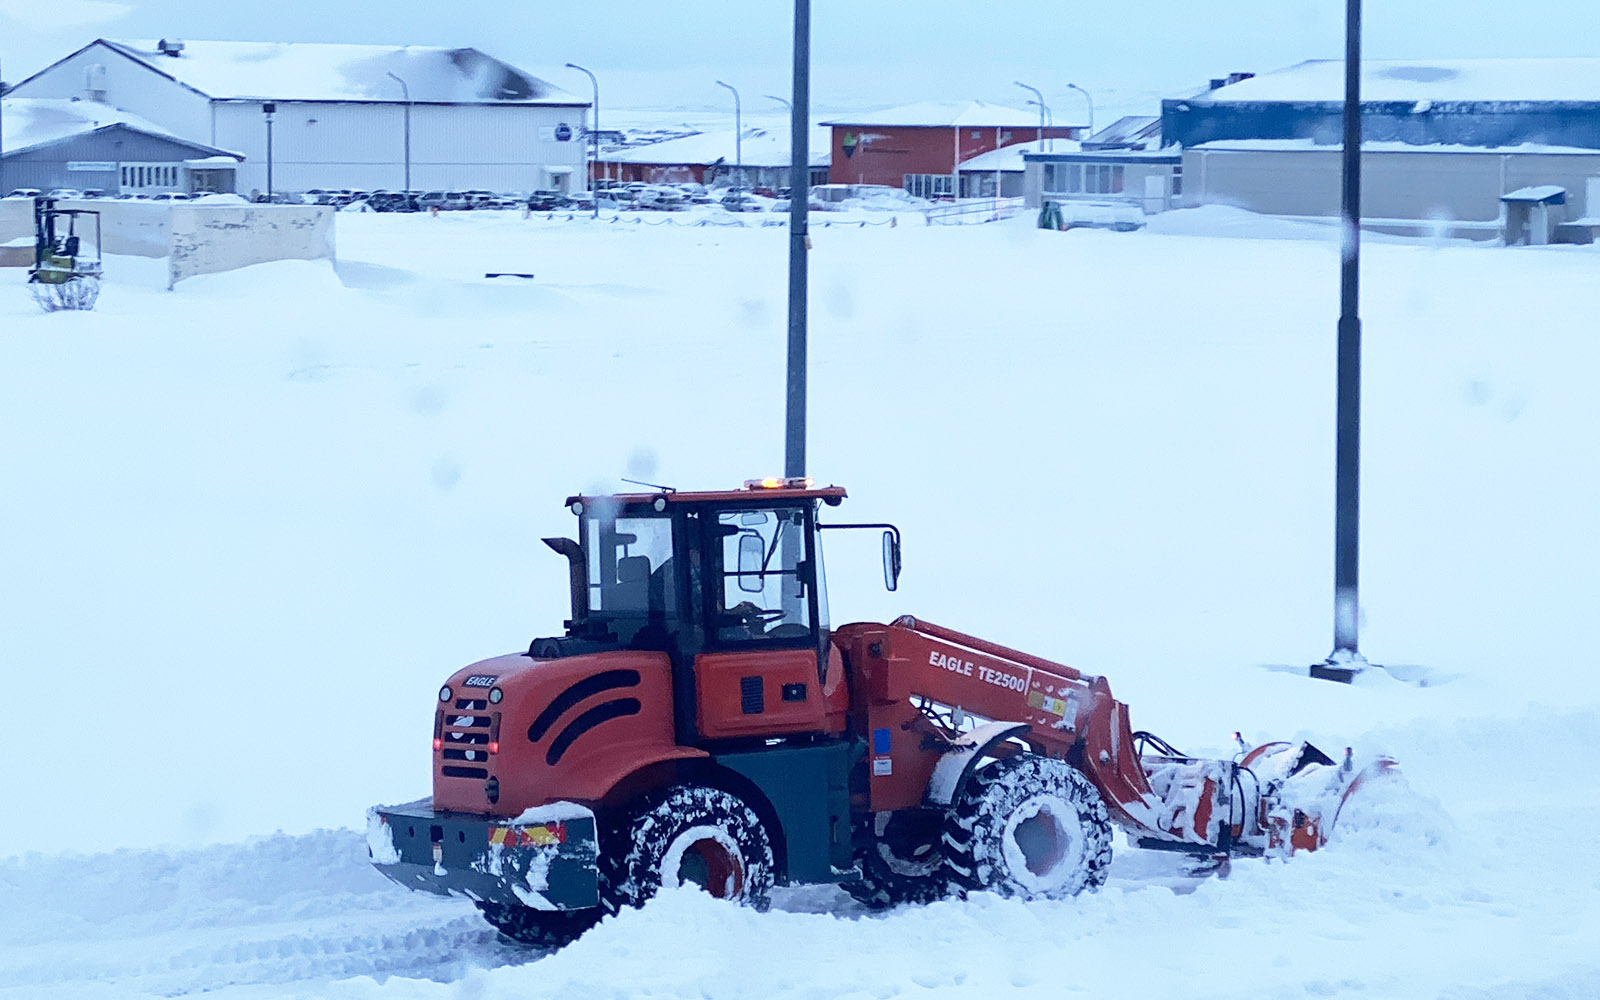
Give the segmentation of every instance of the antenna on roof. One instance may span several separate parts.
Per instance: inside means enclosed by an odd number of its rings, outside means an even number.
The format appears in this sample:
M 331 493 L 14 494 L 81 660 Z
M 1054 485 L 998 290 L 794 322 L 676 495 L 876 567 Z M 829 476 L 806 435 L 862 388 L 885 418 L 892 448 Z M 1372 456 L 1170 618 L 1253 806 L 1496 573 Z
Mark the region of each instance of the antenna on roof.
M 621 481 L 626 483 L 648 487 L 668 493 L 674 493 L 678 491 L 675 488 L 668 486 L 635 480 L 622 477 Z

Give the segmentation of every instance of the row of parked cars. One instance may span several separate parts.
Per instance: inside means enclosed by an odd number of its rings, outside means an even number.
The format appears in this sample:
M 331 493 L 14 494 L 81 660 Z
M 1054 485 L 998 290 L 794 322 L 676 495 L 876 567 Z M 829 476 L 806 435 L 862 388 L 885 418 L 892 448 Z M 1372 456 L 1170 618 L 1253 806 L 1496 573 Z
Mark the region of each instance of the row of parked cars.
M 11 191 L 5 198 L 21 198 L 32 199 L 40 197 L 59 200 L 93 200 L 98 199 L 152 201 L 188 201 L 201 196 L 183 192 L 162 192 L 153 194 L 132 192 L 114 195 L 97 188 L 78 189 L 72 188 L 56 188 L 44 193 L 39 189 L 19 188 Z

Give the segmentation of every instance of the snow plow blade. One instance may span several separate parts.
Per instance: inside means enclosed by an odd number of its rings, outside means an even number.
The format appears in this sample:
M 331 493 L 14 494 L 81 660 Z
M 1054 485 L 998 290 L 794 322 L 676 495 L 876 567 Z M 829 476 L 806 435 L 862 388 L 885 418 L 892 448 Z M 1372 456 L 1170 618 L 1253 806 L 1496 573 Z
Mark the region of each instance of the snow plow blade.
M 509 818 L 433 810 L 430 798 L 405 805 L 368 810 L 367 843 L 373 865 L 386 877 L 406 888 L 540 910 L 574 910 L 598 905 L 598 842 L 593 812 L 568 802 Z
M 1267 855 L 1285 856 L 1301 850 L 1315 850 L 1327 844 L 1345 804 L 1371 784 L 1398 770 L 1394 758 L 1379 756 L 1357 769 L 1350 747 L 1345 749 L 1344 761 L 1338 763 L 1309 743 L 1273 742 L 1256 747 L 1244 756 L 1238 766 L 1252 775 L 1260 789 L 1257 799 L 1255 830 L 1244 830 L 1246 843 L 1253 841 Z

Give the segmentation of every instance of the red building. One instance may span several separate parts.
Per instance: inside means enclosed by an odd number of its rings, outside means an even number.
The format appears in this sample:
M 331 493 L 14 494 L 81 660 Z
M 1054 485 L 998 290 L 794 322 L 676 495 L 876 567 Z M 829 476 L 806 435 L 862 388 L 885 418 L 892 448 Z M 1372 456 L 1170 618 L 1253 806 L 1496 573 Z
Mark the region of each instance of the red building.
M 1061 125 L 1040 129 L 1038 115 L 1017 109 L 975 101 L 956 102 L 926 102 L 823 123 L 833 131 L 829 181 L 836 184 L 880 184 L 900 188 L 920 197 L 947 197 L 953 195 L 960 163 L 1003 146 L 1046 138 L 1078 139 L 1084 132 L 1083 126 Z

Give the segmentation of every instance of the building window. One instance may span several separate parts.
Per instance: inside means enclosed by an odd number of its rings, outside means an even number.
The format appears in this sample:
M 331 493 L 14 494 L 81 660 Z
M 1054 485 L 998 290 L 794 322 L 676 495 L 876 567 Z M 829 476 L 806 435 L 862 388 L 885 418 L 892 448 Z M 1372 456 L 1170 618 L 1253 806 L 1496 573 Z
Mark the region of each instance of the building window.
M 1173 166 L 1172 175 L 1171 193 L 1175 197 L 1181 195 L 1183 186 L 1183 170 L 1181 164 Z
M 906 174 L 904 178 L 904 187 L 907 192 L 916 197 L 932 199 L 953 196 L 953 177 L 947 174 Z

